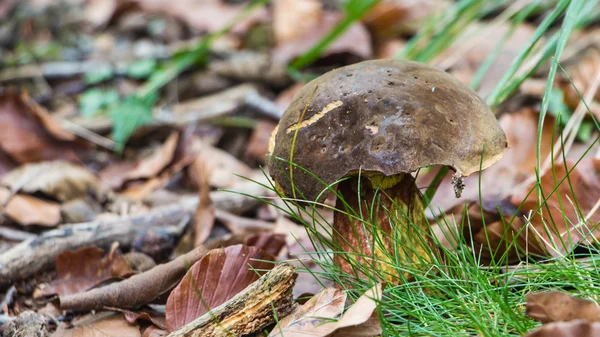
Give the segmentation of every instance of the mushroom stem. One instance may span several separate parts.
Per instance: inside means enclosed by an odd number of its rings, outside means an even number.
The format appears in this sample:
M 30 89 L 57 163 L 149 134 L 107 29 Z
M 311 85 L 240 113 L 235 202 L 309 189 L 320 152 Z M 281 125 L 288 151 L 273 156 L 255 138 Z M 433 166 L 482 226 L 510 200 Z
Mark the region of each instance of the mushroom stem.
M 408 278 L 407 272 L 401 273 L 397 267 L 400 263 L 411 269 L 431 262 L 430 241 L 429 227 L 425 218 L 423 200 L 411 174 L 401 174 L 389 177 L 379 175 L 366 175 L 368 179 L 361 178 L 354 176 L 338 184 L 338 190 L 342 197 L 337 199 L 334 217 L 334 230 L 333 241 L 340 253 L 335 255 L 334 260 L 343 272 L 363 279 L 374 277 L 381 280 L 399 283 L 401 274 Z

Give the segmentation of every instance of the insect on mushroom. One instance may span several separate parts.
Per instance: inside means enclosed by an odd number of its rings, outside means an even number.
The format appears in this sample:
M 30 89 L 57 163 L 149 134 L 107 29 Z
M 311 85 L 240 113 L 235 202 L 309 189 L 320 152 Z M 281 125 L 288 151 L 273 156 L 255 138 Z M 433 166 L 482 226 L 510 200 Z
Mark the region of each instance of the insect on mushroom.
M 385 59 L 367 61 L 333 70 L 310 82 L 300 89 L 282 117 L 272 137 L 269 162 L 269 171 L 277 187 L 284 195 L 301 197 L 309 201 L 320 201 L 325 198 L 324 187 L 337 183 L 337 189 L 342 198 L 337 199 L 333 225 L 333 241 L 343 252 L 335 255 L 334 261 L 345 272 L 354 274 L 351 260 L 367 264 L 382 272 L 384 279 L 396 281 L 401 273 L 389 262 L 393 260 L 415 265 L 430 263 L 426 250 L 431 241 L 428 224 L 424 216 L 424 201 L 411 173 L 421 168 L 436 165 L 447 165 L 456 172 L 453 181 L 457 198 L 464 187 L 463 177 L 488 167 L 501 158 L 508 146 L 506 138 L 490 108 L 471 90 L 443 71 L 421 63 Z M 284 162 L 292 157 L 294 166 Z M 368 219 L 360 219 L 360 213 Z

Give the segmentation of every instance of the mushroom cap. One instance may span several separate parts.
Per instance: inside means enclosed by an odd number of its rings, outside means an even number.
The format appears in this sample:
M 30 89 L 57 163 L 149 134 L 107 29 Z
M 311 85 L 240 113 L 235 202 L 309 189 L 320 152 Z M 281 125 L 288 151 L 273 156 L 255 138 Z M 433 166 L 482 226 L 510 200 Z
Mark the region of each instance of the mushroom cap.
M 488 167 L 501 158 L 508 147 L 506 138 L 493 113 L 483 100 L 470 89 L 445 72 L 421 63 L 388 59 L 381 59 L 362 62 L 331 71 L 310 82 L 300 89 L 282 117 L 273 137 L 268 165 L 271 176 L 287 196 L 292 195 L 289 158 L 295 136 L 293 163 L 316 175 L 319 180 L 297 167 L 293 169 L 293 183 L 306 200 L 316 200 L 325 187 L 346 176 L 363 172 L 378 172 L 386 176 L 416 171 L 420 168 L 433 165 L 447 165 L 464 176 Z M 323 199 L 327 194 L 323 193 L 319 199 Z

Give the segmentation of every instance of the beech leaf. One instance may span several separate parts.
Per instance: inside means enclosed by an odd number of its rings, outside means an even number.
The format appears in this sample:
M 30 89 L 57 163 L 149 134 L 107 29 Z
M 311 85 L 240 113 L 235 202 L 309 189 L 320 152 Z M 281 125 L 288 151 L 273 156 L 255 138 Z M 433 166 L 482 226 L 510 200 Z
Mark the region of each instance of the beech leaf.
M 260 277 L 256 270 L 269 270 L 275 267 L 273 263 L 258 260 L 267 260 L 274 261 L 273 257 L 263 252 L 259 248 L 240 245 L 236 245 L 220 249 L 212 250 L 192 267 L 180 283 L 171 293 L 167 301 L 166 311 L 167 325 L 169 331 L 174 331 L 206 313 L 210 310 L 218 306 L 237 294 Z

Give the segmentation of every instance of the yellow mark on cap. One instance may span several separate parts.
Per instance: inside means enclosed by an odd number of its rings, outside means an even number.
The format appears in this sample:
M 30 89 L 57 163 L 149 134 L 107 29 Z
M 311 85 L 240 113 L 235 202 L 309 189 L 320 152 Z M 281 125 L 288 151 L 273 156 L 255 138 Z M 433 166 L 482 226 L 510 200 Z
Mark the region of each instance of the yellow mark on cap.
M 273 154 L 275 146 L 275 140 L 277 132 L 278 132 L 279 124 L 278 124 L 272 132 L 269 139 L 268 148 L 268 154 L 271 155 Z
M 314 115 L 308 119 L 297 123 L 291 126 L 286 129 L 286 133 L 290 133 L 302 128 L 309 126 L 316 122 L 323 117 L 330 111 L 343 105 L 342 101 L 338 100 L 328 104 L 319 112 Z

